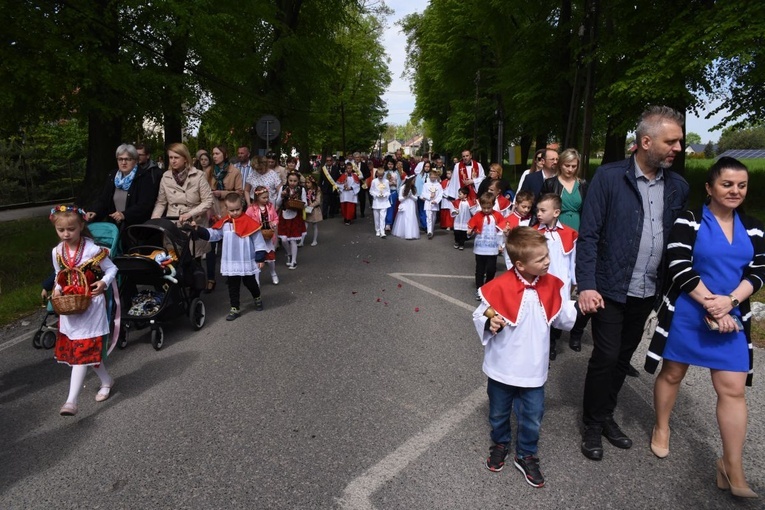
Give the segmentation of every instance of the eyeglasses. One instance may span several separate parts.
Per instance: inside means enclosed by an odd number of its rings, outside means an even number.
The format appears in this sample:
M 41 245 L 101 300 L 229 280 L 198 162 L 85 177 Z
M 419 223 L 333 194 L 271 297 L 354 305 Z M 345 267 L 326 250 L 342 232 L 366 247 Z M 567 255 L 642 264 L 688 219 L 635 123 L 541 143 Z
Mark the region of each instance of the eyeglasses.
M 135 159 L 131 157 L 123 157 L 121 158 L 117 158 L 117 161 L 121 163 L 123 162 L 127 162 L 132 161 Z

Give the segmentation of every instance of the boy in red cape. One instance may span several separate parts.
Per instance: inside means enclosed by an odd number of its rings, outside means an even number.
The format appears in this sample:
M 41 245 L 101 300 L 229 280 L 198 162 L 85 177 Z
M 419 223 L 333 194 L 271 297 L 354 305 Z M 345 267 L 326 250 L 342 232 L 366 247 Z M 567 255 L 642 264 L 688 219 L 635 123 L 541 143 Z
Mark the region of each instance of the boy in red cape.
M 360 190 L 360 180 L 358 176 L 354 171 L 351 161 L 345 164 L 345 171 L 336 181 L 339 188 L 340 195 L 341 211 L 345 224 L 350 225 L 355 216 L 356 206 L 358 202 L 358 194 Z
M 243 213 L 244 205 L 240 196 L 236 193 L 229 193 L 225 199 L 228 215 L 218 221 L 210 228 L 197 227 L 193 224 L 200 238 L 214 242 L 222 240 L 221 261 L 220 271 L 223 276 L 227 276 L 230 304 L 231 308 L 226 320 L 231 322 L 241 316 L 240 307 L 240 287 L 242 282 L 253 296 L 256 310 L 261 311 L 263 307 L 260 290 L 256 277 L 263 265 L 266 253 L 266 246 L 261 232 L 261 222 Z
M 561 294 L 562 282 L 548 272 L 550 261 L 546 238 L 532 227 L 519 227 L 508 233 L 507 245 L 514 268 L 483 286 L 479 291 L 482 302 L 473 313 L 473 321 L 485 350 L 483 371 L 488 377 L 489 415 L 493 445 L 486 463 L 488 469 L 496 472 L 503 468 L 511 437 L 510 413 L 515 409 L 518 424 L 515 448 L 514 464 L 524 475 L 526 482 L 536 488 L 545 485 L 537 456 L 539 435 L 544 409 L 544 387 L 548 372 L 549 329 L 551 325 L 568 330 L 573 327 L 577 313 L 575 301 L 563 299 Z
M 494 195 L 486 192 L 479 199 L 480 210 L 468 222 L 468 235 L 475 235 L 473 247 L 476 262 L 475 277 L 476 289 L 492 280 L 496 273 L 496 260 L 504 241 L 503 231 L 505 224 L 505 219 L 499 212 L 493 210 L 494 200 Z M 475 299 L 480 300 L 477 289 Z

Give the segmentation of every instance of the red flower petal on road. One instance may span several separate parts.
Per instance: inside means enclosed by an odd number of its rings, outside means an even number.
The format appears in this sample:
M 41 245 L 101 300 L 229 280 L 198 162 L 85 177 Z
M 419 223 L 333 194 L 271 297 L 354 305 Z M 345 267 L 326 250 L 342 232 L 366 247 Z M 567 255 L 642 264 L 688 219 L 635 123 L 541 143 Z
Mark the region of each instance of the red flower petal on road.
M 363 262 L 367 264 L 371 263 L 370 262 L 369 260 L 362 259 L 362 263 Z
M 381 298 L 377 298 L 376 302 L 381 302 Z
M 399 283 L 397 286 L 398 288 L 402 288 L 402 284 Z
M 415 312 L 419 312 L 419 307 L 415 307 L 414 310 Z
M 388 306 L 388 302 L 384 302 L 384 306 Z

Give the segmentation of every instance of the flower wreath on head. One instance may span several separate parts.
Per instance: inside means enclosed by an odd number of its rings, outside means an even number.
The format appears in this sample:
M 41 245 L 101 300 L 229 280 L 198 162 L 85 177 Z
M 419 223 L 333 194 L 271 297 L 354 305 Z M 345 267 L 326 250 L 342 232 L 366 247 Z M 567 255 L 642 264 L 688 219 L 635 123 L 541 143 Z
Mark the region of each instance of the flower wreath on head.
M 74 205 L 60 205 L 52 207 L 50 212 L 49 219 L 53 221 L 55 214 L 59 213 L 72 212 L 79 214 L 85 221 L 86 219 L 86 211 Z

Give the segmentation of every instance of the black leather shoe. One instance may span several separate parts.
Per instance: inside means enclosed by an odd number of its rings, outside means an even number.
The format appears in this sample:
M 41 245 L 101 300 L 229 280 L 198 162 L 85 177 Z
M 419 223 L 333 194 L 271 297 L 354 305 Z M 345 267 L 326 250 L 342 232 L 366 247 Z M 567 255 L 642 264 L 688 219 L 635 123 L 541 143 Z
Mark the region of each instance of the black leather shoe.
M 630 365 L 627 371 L 627 374 L 625 375 L 632 377 L 639 377 L 639 373 L 637 369 L 636 369 L 631 365 Z
M 571 334 L 569 338 L 569 345 L 570 349 L 576 352 L 580 352 L 581 350 L 581 335 Z
M 556 359 L 557 355 L 557 351 L 555 347 L 553 346 L 551 346 L 549 354 L 549 359 L 550 361 L 554 361 Z
M 618 448 L 625 449 L 629 449 L 632 445 L 632 440 L 621 430 L 616 422 L 612 418 L 608 418 L 604 423 L 602 433 L 611 444 Z
M 596 426 L 586 427 L 583 435 L 583 439 L 581 445 L 581 450 L 584 456 L 589 459 L 598 461 L 603 459 L 603 450 L 601 437 L 602 429 Z

